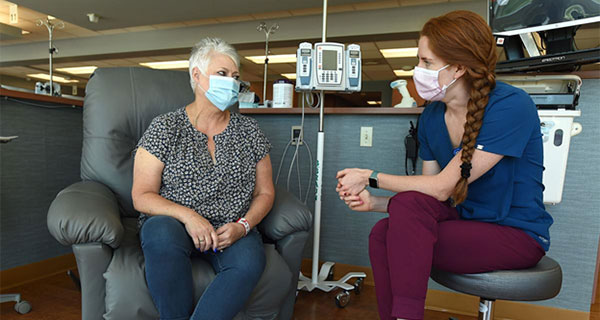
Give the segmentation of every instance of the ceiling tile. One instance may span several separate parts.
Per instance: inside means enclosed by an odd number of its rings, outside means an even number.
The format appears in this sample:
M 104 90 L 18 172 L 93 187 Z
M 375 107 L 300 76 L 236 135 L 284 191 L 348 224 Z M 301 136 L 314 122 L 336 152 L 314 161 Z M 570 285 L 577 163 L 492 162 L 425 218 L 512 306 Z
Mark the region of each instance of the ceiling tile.
M 427 5 L 432 4 L 450 2 L 447 0 L 399 0 L 401 6 L 410 6 Z
M 280 18 L 285 17 L 290 17 L 291 15 L 290 11 L 285 10 L 283 11 L 268 12 L 260 13 L 252 13 L 251 16 L 255 18 L 257 20 L 263 20 Z
M 415 38 L 415 40 L 402 40 L 384 41 L 376 42 L 377 47 L 380 49 L 401 48 L 417 47 L 418 42 Z
M 361 48 L 362 59 L 376 59 L 383 58 L 383 57 L 379 50 L 365 50 Z
M 367 2 L 355 4 L 353 6 L 356 11 L 367 10 L 374 10 L 379 9 L 394 8 L 400 6 L 400 4 L 396 1 L 378 1 L 374 2 Z

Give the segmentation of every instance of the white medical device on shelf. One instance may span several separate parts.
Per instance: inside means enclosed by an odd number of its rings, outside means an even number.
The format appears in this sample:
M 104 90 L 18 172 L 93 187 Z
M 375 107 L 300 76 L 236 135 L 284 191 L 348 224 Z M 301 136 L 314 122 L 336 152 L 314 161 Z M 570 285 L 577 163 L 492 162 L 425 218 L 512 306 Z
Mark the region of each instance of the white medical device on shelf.
M 583 130 L 580 123 L 574 122 L 574 118 L 581 115 L 581 110 L 575 110 L 578 100 L 582 81 L 580 77 L 573 75 L 539 75 L 537 76 L 499 76 L 497 79 L 522 89 L 530 95 L 538 107 L 538 113 L 540 120 L 543 143 L 544 165 L 543 181 L 545 188 L 543 195 L 543 201 L 547 204 L 556 204 L 562 202 L 562 197 L 571 137 L 577 135 Z
M 361 74 L 361 55 L 360 46 L 356 44 L 351 44 L 346 48 L 344 44 L 331 42 L 320 42 L 313 45 L 307 42 L 302 42 L 297 50 L 296 91 L 310 91 L 314 90 L 356 92 L 361 90 L 362 77 Z
M 402 95 L 402 99 L 401 102 L 395 105 L 394 108 L 406 108 L 417 107 L 417 103 L 416 102 L 410 95 L 407 88 L 407 81 L 403 79 L 399 79 L 394 81 L 390 83 L 390 87 L 393 89 L 397 89 L 400 93 Z

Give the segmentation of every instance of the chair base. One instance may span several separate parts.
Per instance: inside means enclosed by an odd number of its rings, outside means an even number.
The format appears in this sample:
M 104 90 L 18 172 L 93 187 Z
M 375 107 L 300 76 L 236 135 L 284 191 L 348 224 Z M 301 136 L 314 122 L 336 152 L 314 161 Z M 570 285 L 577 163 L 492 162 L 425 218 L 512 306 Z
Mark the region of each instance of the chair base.
M 29 312 L 31 309 L 31 304 L 25 300 L 21 300 L 21 298 L 20 294 L 1 294 L 0 297 L 0 303 L 9 302 L 17 302 L 14 306 L 15 311 L 21 314 L 25 314 Z

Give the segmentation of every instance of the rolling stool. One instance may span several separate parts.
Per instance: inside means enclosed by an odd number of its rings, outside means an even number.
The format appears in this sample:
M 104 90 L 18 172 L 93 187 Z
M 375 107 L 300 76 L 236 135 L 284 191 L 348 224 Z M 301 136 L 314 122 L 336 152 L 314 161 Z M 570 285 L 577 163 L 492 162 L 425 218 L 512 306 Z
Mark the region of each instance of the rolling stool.
M 479 312 L 478 320 L 491 320 L 493 301 L 497 299 L 515 301 L 536 301 L 549 299 L 554 297 L 560 292 L 562 281 L 562 271 L 560 265 L 554 260 L 545 255 L 534 268 L 515 270 L 502 270 L 483 273 L 469 274 L 457 274 L 435 269 L 432 269 L 430 277 L 436 282 L 446 287 L 456 291 L 480 297 Z

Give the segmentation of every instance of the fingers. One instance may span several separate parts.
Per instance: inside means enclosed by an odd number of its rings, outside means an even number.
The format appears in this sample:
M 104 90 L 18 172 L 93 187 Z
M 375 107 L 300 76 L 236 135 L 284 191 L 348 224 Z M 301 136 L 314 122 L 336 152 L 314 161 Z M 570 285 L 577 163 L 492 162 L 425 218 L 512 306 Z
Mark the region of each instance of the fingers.
M 216 232 L 215 232 L 213 228 L 210 233 L 211 245 L 207 248 L 212 248 L 213 251 L 216 252 L 219 242 L 219 240 Z
M 338 171 L 336 175 L 336 178 L 339 179 L 346 175 L 349 169 L 344 169 L 339 171 Z
M 200 240 L 199 237 L 192 237 L 193 242 L 196 249 L 200 249 L 201 245 L 199 244 L 202 243 L 198 240 Z
M 212 245 L 212 241 L 210 236 L 204 235 L 202 238 L 203 242 L 201 242 L 201 251 L 204 252 L 208 250 L 211 246 Z
M 217 250 L 222 250 L 231 245 L 231 231 L 230 224 L 226 224 L 217 230 L 218 241 L 218 245 Z
M 347 205 L 351 208 L 353 208 L 364 205 L 364 202 L 361 200 L 357 200 L 359 201 L 352 201 Z
M 361 201 L 361 200 L 360 196 L 353 195 L 349 195 L 344 197 L 343 196 L 343 200 L 347 202 L 357 201 Z

